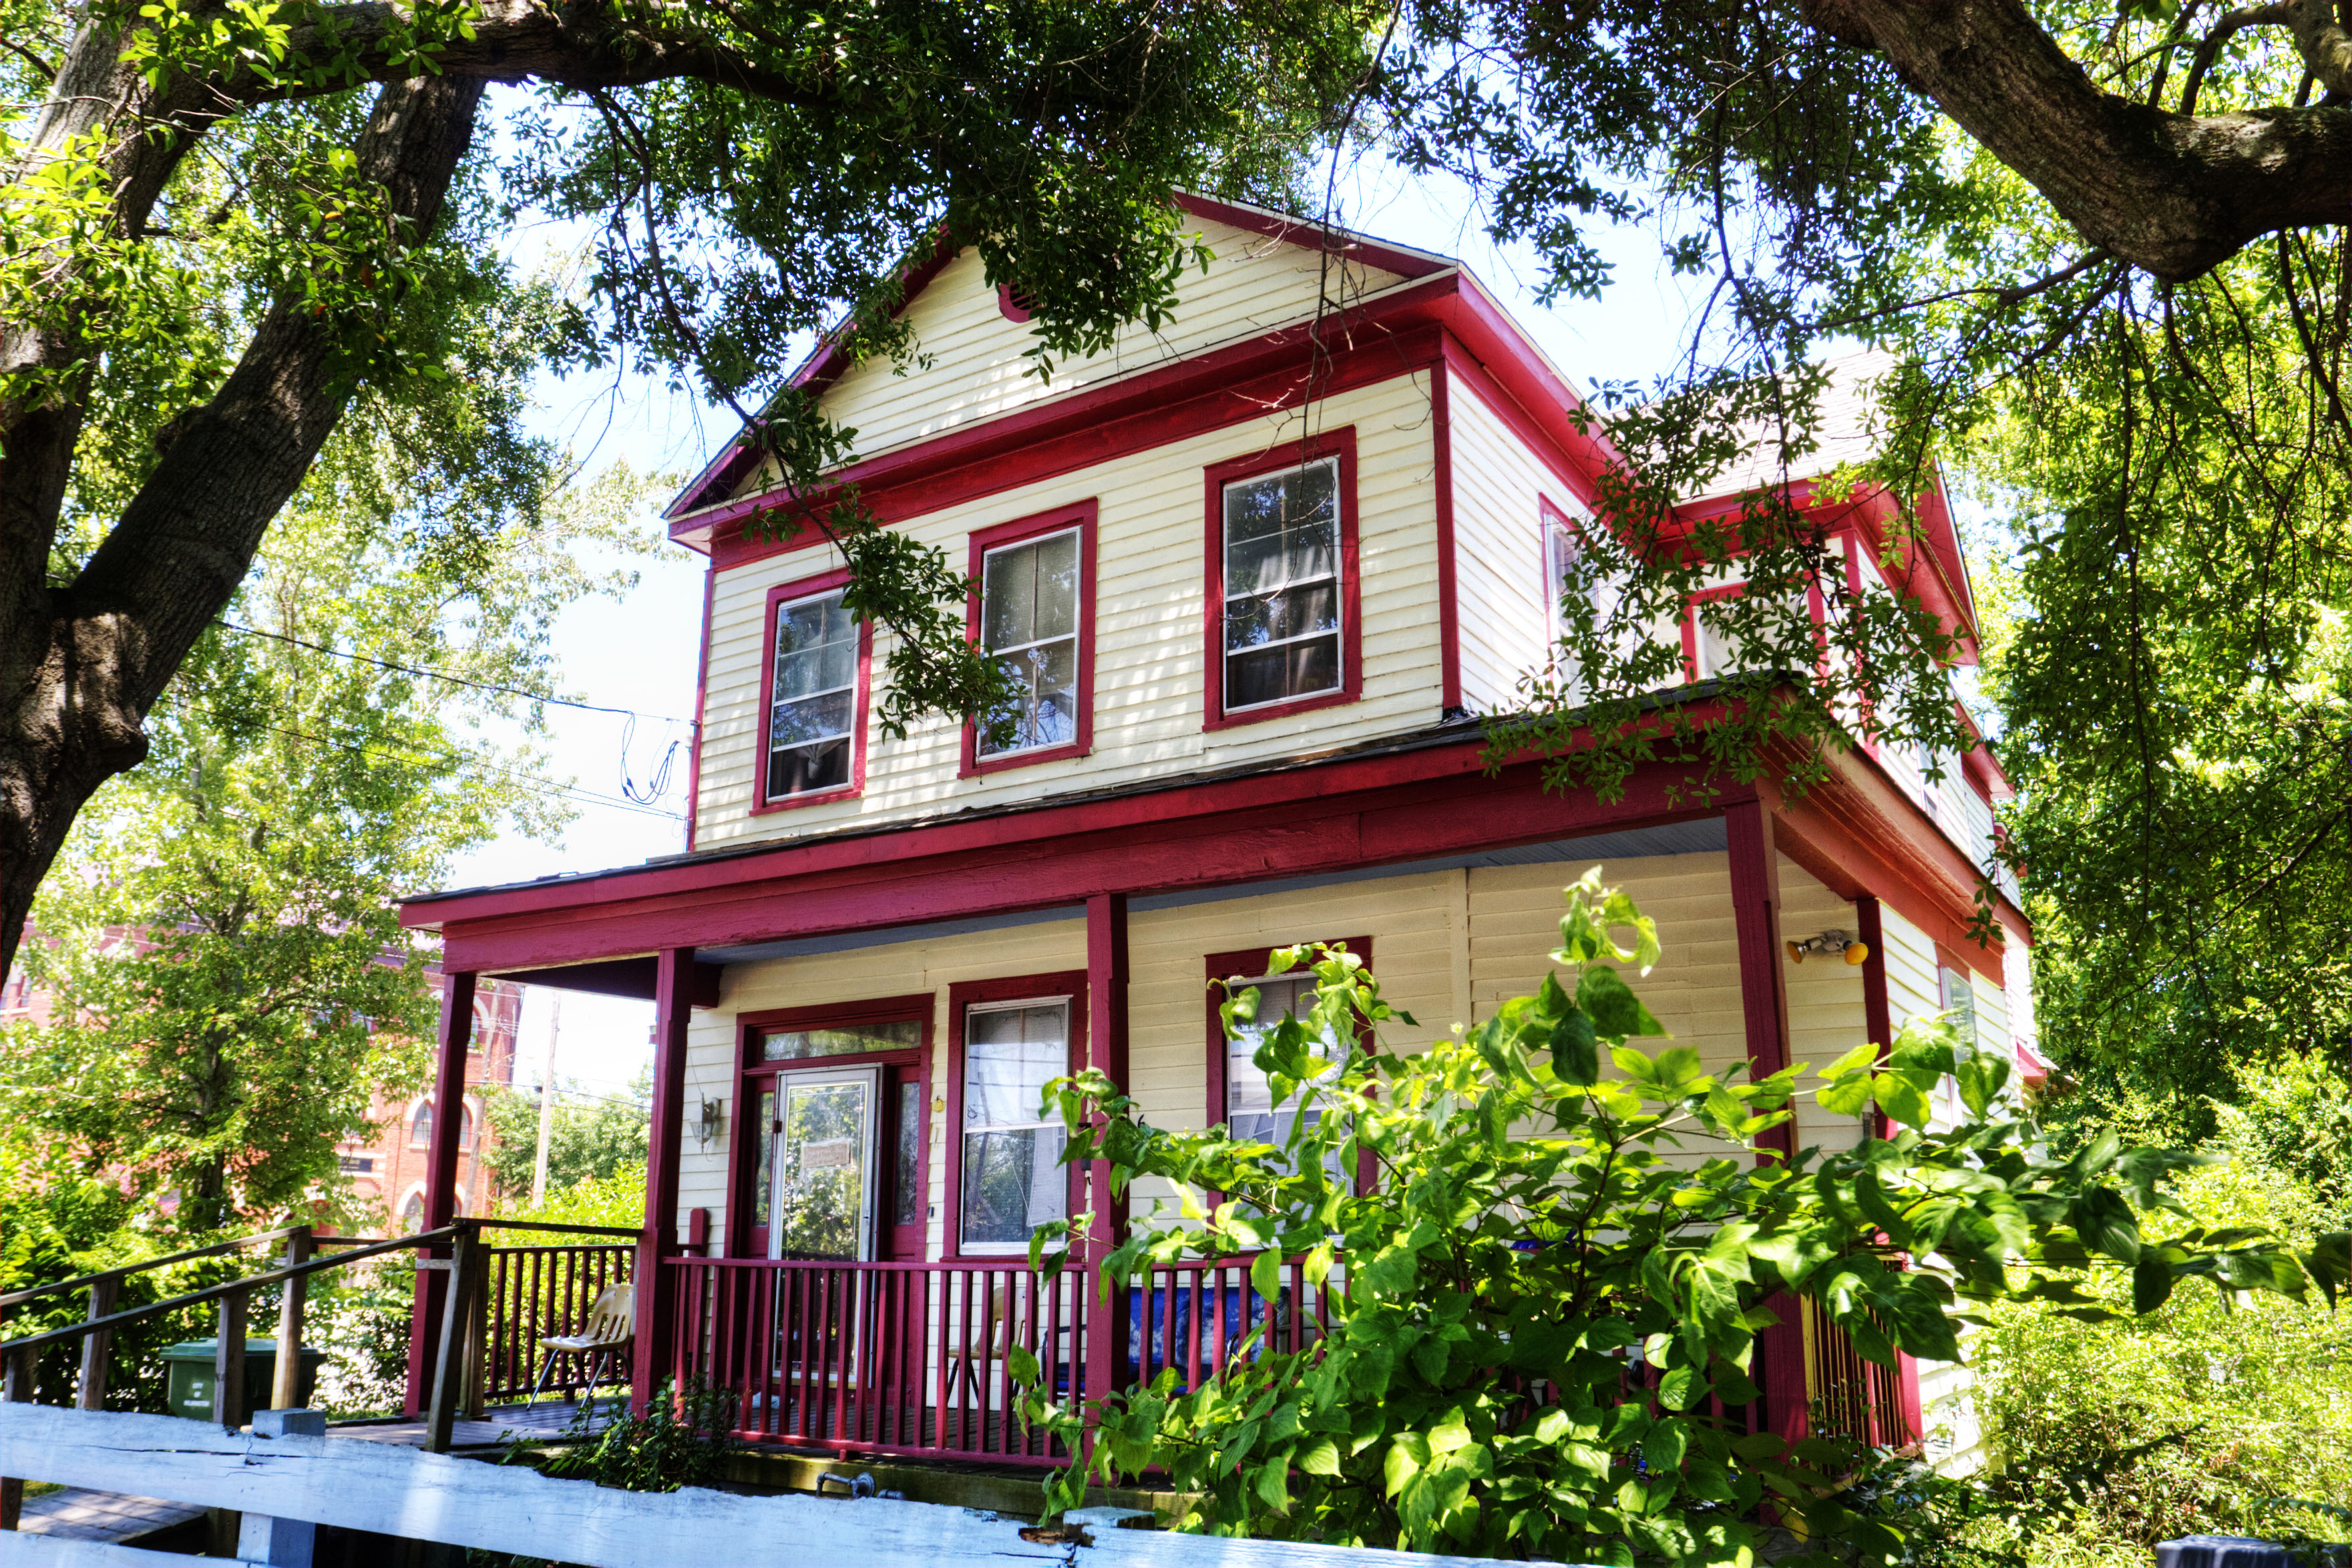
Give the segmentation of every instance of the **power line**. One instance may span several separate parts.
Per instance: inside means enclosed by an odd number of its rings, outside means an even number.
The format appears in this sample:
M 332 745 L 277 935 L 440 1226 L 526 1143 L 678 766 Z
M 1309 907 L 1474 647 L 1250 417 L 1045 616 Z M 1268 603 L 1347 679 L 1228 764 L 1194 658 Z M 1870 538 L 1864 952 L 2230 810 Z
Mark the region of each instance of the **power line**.
M 472 763 L 511 778 L 541 785 L 543 791 L 598 805 L 678 821 L 685 821 L 685 814 L 662 810 L 628 800 L 601 795 L 489 762 L 478 753 L 442 748 L 413 747 L 406 751 L 406 760 L 437 757 Z M 266 723 L 257 726 L 275 733 L 358 754 L 394 755 L 385 750 Z
M 216 620 L 215 624 L 228 631 L 276 640 L 333 657 L 493 693 L 518 697 L 538 703 L 562 706 L 582 710 L 626 716 L 633 720 L 642 718 L 693 728 L 696 721 L 656 713 L 646 713 L 628 708 L 592 704 L 384 659 L 340 649 L 281 633 Z

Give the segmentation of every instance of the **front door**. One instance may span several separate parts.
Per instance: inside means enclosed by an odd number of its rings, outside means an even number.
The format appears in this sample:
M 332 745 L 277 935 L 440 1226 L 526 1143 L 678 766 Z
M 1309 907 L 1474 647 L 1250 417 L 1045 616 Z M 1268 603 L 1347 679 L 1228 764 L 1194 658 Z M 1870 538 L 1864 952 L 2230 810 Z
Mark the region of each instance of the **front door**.
M 874 1255 L 877 1185 L 876 1176 L 882 1105 L 882 1068 L 868 1066 L 786 1072 L 774 1079 L 775 1113 L 768 1256 L 778 1258 L 871 1260 Z

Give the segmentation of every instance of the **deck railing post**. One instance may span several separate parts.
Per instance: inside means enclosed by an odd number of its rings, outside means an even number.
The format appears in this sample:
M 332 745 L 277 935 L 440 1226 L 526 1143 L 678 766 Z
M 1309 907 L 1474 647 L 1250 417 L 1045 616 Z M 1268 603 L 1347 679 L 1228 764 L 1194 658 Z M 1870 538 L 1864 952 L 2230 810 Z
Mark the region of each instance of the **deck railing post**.
M 83 1338 L 80 1364 L 76 1397 L 77 1407 L 85 1410 L 103 1410 L 110 1367 L 112 1330 L 96 1330 Z M 86 1321 L 95 1321 L 113 1312 L 119 1296 L 121 1276 L 110 1274 L 92 1281 L 89 1288 Z
M 307 1276 L 297 1276 L 283 1281 L 270 1407 L 285 1411 L 300 1405 L 300 1357 L 307 1294 Z M 309 1261 L 313 1250 L 313 1233 L 310 1225 L 296 1226 L 289 1237 L 284 1260 L 285 1267 L 295 1268 Z
M 451 1445 L 455 1422 L 465 1395 L 465 1352 L 475 1299 L 482 1292 L 488 1249 L 478 1222 L 458 1219 L 437 1351 L 434 1359 L 425 1447 L 428 1452 L 447 1453 Z
M 240 1517 L 236 1556 L 246 1564 L 266 1564 L 272 1568 L 312 1568 L 318 1526 L 314 1521 L 246 1512 Z M 326 1430 L 325 1414 L 320 1411 L 283 1406 L 254 1415 L 255 1436 L 272 1438 L 291 1436 L 324 1436 Z
M 244 1426 L 246 1356 L 250 1290 L 239 1289 L 223 1296 L 219 1301 L 212 1413 L 216 1423 L 232 1431 Z
M 428 1151 L 422 1229 L 431 1231 L 447 1226 L 455 1216 L 456 1186 L 460 1155 L 459 1142 L 467 1123 L 464 1106 L 467 1059 L 472 1031 L 478 975 L 469 970 L 446 973 L 436 1053 L 432 1132 Z M 415 1282 L 405 1413 L 413 1418 L 421 1413 L 429 1381 L 431 1352 L 443 1316 L 449 1281 L 441 1270 L 420 1269 Z M 446 1259 L 448 1254 L 436 1247 L 432 1250 L 435 1260 Z
M 654 1081 L 651 1099 L 645 1230 L 635 1273 L 635 1321 L 631 1408 L 642 1415 L 665 1371 L 661 1361 L 675 1352 L 675 1271 L 664 1266 L 676 1250 L 688 1046 L 696 965 L 694 948 L 662 949 L 656 963 Z
M 1083 1363 L 1072 1365 L 1071 1400 L 1084 1411 L 1089 1447 L 1095 1418 L 1092 1407 L 1129 1381 L 1126 1336 L 1127 1310 L 1124 1282 L 1107 1278 L 1104 1266 L 1109 1253 L 1124 1239 L 1128 1219 L 1125 1194 L 1113 1194 L 1109 1163 L 1097 1160 L 1089 1163 L 1086 1186 L 1095 1226 L 1083 1254 L 1079 1300 L 1073 1303 L 1073 1331 L 1083 1350 Z M 1106 1073 L 1122 1089 L 1129 1080 L 1129 899 L 1123 892 L 1091 895 L 1087 903 L 1087 942 L 1088 979 L 1087 1063 Z M 1084 1367 L 1082 1394 L 1077 1364 Z
M 0 1352 L 0 1363 L 5 1363 L 5 1372 L 0 1372 L 0 1403 L 26 1404 L 34 1402 L 37 1367 L 35 1353 L 27 1350 L 11 1347 Z M 0 1531 L 14 1531 L 18 1528 L 26 1484 L 23 1478 L 0 1479 Z M 5 1324 L 5 1315 L 0 1315 L 0 1324 Z

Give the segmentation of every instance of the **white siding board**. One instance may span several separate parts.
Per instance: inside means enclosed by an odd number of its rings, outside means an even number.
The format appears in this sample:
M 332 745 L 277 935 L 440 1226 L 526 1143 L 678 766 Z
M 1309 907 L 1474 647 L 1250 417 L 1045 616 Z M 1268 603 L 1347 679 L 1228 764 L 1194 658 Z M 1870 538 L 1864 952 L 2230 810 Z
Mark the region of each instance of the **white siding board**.
M 720 573 L 716 582 L 696 840 L 698 848 L 1035 798 L 1061 790 L 1172 778 L 1207 768 L 1265 760 L 1422 727 L 1436 720 L 1440 704 L 1433 458 L 1427 376 L 1407 375 L 1327 400 L 1316 409 L 1316 427 L 1356 429 L 1363 675 L 1361 700 L 1263 724 L 1203 732 L 1202 652 L 1204 577 L 1202 471 L 1209 465 L 1297 438 L 1307 428 L 1297 415 L 1252 421 L 914 519 L 903 526 L 961 563 L 971 531 L 1090 497 L 1098 502 L 1094 755 L 958 780 L 960 727 L 935 719 L 894 742 L 870 732 L 862 795 L 763 816 L 751 814 L 760 765 L 761 659 L 768 590 L 831 569 L 839 560 L 829 545 L 793 552 Z M 890 637 L 878 627 L 874 640 L 877 682 Z
M 1549 655 L 1552 617 L 1544 583 L 1540 500 L 1547 496 L 1572 516 L 1581 511 L 1570 491 L 1476 393 L 1455 377 L 1448 384 L 1457 595 L 1459 603 L 1463 700 L 1474 712 L 1496 713 L 1518 709 L 1517 679 L 1544 664 Z
M 1216 255 L 1207 270 L 1189 269 L 1180 281 L 1173 317 L 1157 333 L 1131 325 L 1101 354 L 1056 362 L 1049 382 L 1032 374 L 1033 328 L 1005 319 L 976 250 L 967 249 L 944 267 L 906 309 L 924 365 L 870 361 L 851 368 L 825 393 L 822 405 L 835 420 L 855 429 L 859 457 L 869 457 L 1257 336 L 1314 314 L 1326 279 L 1319 251 L 1201 219 L 1192 225 Z M 1354 265 L 1331 274 L 1332 287 L 1349 300 L 1404 282 L 1397 274 Z M 757 475 L 743 487 L 747 491 L 768 481 Z

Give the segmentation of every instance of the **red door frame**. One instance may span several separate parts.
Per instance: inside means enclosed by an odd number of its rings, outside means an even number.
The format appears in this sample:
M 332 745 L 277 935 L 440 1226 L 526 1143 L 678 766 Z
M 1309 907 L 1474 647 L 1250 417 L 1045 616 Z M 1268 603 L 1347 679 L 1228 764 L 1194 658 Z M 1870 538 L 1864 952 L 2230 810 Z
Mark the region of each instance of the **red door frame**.
M 747 1013 L 737 1018 L 737 1147 L 730 1152 L 727 1193 L 727 1256 L 761 1258 L 767 1255 L 765 1227 L 754 1227 L 750 1221 L 755 1183 L 766 1179 L 766 1173 L 754 1169 L 759 1142 L 753 1110 L 762 1089 L 782 1073 L 813 1068 L 883 1066 L 886 1102 L 876 1110 L 883 1121 L 877 1142 L 877 1216 L 886 1215 L 895 1195 L 895 1163 L 890 1157 L 896 1128 L 896 1102 L 888 1088 L 911 1068 L 926 1133 L 929 1127 L 930 1076 L 936 998 L 932 992 L 890 997 Z M 759 1041 L 768 1032 L 910 1021 L 921 1026 L 920 1044 L 911 1047 L 769 1062 L 759 1058 Z M 891 1226 L 877 1217 L 877 1251 L 886 1259 L 920 1258 L 924 1251 L 922 1217 L 928 1188 L 928 1160 L 918 1157 L 917 1223 L 911 1227 Z M 912 1252 L 906 1251 L 902 1228 L 914 1230 Z

